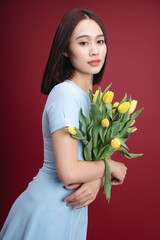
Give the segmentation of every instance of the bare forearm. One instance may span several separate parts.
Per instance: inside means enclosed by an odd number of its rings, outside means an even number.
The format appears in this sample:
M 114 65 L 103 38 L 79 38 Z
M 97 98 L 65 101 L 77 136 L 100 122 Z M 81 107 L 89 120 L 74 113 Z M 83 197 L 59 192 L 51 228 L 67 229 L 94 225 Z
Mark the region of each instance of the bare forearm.
M 101 179 L 101 187 L 104 186 L 105 178 L 105 177 L 104 175 Z
M 63 130 L 65 129 L 61 129 L 57 131 L 55 131 L 52 135 L 53 149 L 55 162 L 58 175 L 61 181 L 66 184 L 81 183 L 87 182 L 98 179 L 103 177 L 105 172 L 105 162 L 102 160 L 94 162 L 93 161 L 89 162 L 80 160 L 78 160 L 78 140 L 71 137 L 68 133 Z
M 74 162 L 76 163 L 72 166 L 72 171 L 69 172 L 71 173 L 66 175 L 63 173 L 64 178 L 60 180 L 63 182 L 67 184 L 80 183 L 82 183 L 92 181 L 96 179 L 101 178 L 104 176 L 105 170 L 105 162 L 102 160 L 95 162 L 90 162 L 78 160 L 78 161 Z

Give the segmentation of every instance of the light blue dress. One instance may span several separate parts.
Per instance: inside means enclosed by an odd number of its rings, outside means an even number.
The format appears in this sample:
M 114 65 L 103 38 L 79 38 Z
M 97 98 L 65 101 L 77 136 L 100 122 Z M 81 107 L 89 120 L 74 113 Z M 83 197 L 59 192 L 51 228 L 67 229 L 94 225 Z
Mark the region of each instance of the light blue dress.
M 67 190 L 63 187 L 66 185 L 62 183 L 58 177 L 57 174 L 53 152 L 51 133 L 57 130 L 67 126 L 75 127 L 79 128 L 79 111 L 82 106 L 83 112 L 89 118 L 90 101 L 89 96 L 76 84 L 69 80 L 65 80 L 64 82 L 57 85 L 52 89 L 47 99 L 42 118 L 42 125 L 44 145 L 44 162 L 43 166 L 38 173 L 29 184 L 27 188 L 17 199 L 14 203 L 2 228 L 0 235 L 0 239 L 7 240 L 85 240 L 86 238 L 88 218 L 88 209 L 87 207 L 76 210 L 74 210 L 72 206 L 68 207 L 64 201 L 64 198 L 71 194 L 75 190 Z M 83 155 L 83 144 L 78 140 L 78 160 L 84 160 Z

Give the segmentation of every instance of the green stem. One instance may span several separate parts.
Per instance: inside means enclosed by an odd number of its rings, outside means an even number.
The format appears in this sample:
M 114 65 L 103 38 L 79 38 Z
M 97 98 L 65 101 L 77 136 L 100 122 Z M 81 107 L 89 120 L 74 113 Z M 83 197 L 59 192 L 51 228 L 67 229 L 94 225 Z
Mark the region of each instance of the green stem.
M 119 113 L 116 113 L 112 120 L 114 120 Z
M 106 165 L 105 174 L 105 181 L 103 191 L 104 195 L 105 194 L 107 201 L 108 199 L 108 203 L 109 203 L 111 196 L 111 172 L 110 167 L 108 161 L 108 159 L 106 159 L 110 156 L 106 157 L 105 158 L 105 167 Z

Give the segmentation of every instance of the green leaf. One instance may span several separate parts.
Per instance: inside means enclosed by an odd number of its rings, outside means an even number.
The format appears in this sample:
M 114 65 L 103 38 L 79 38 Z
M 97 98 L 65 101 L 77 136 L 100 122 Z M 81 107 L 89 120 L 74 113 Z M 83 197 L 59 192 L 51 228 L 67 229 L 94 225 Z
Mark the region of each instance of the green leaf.
M 98 139 L 98 134 L 99 128 L 101 125 L 101 123 L 102 115 L 98 106 L 99 105 L 93 104 L 91 104 L 91 108 L 89 113 L 91 121 L 92 119 L 93 121 L 93 133 L 92 131 L 93 137 L 93 147 L 94 149 L 97 145 Z
M 105 107 L 107 111 L 107 115 L 112 119 L 112 104 L 105 104 Z
M 112 131 L 111 134 L 111 138 L 117 137 L 119 134 L 120 128 L 121 130 L 122 123 L 120 123 L 114 122 L 111 126 Z
M 98 160 L 98 153 L 99 147 L 97 147 L 93 149 L 93 151 L 94 159 L 92 160 Z
M 127 94 L 125 92 L 125 95 L 123 99 L 121 101 L 119 105 L 127 101 Z
M 92 103 L 91 106 L 89 113 L 90 120 L 92 121 L 93 119 L 93 123 L 95 123 L 97 118 L 100 113 L 99 107 L 94 103 Z
M 126 148 L 129 149 L 122 139 L 120 138 L 118 138 L 120 142 L 121 145 Z
M 112 134 L 111 128 L 109 128 L 106 135 L 105 140 L 106 144 L 110 143 L 111 141 L 111 132 Z
M 104 143 L 108 129 L 109 128 L 106 128 L 103 133 L 102 142 Z
M 105 181 L 103 191 L 104 195 L 105 194 L 107 201 L 108 199 L 108 203 L 109 203 L 111 196 L 111 171 L 107 158 L 105 158 L 105 168 L 106 166 L 105 171 Z
M 91 103 L 93 102 L 93 95 L 91 90 L 89 88 L 89 95 Z
M 137 127 L 131 127 L 126 131 L 129 133 L 130 133 Z
M 107 87 L 104 91 L 102 95 L 102 100 L 103 98 L 103 97 L 109 88 L 111 87 L 112 83 L 111 84 L 107 86 Z
M 108 155 L 110 147 L 110 144 L 105 144 L 107 145 L 103 145 L 99 150 L 98 155 L 98 159 L 100 159 L 98 160 L 103 159 Z
M 126 132 L 125 133 L 121 138 L 121 141 L 122 139 L 124 143 L 130 136 L 130 133 L 128 131 Z
M 124 148 L 120 148 L 115 151 L 121 152 L 126 158 L 132 159 L 130 158 L 136 158 L 141 156 L 144 154 L 138 154 L 128 153 L 128 151 Z
M 128 101 L 131 105 L 131 103 L 132 99 L 130 94 Z
M 106 118 L 106 112 L 105 103 L 104 106 L 102 108 L 102 119 Z
M 88 118 L 83 114 L 82 107 L 79 112 L 79 121 L 80 121 L 82 125 L 81 128 L 84 134 L 86 135 L 86 130 L 89 124 L 89 122 Z
M 87 130 L 87 136 L 88 142 L 84 149 L 84 157 L 86 161 L 91 161 L 92 159 L 92 136 L 93 122 L 91 122 L 88 127 Z
M 87 134 L 93 126 L 93 118 L 92 120 L 87 127 Z
M 141 108 L 141 109 L 137 111 L 133 114 L 131 118 L 127 123 L 123 129 L 122 129 L 120 133 L 120 137 L 124 135 L 123 134 L 127 131 L 131 124 L 141 112 L 144 108 Z
M 93 124 L 93 119 L 89 124 L 86 131 L 87 135 L 86 137 L 89 142 L 92 136 Z
M 84 139 L 84 137 L 80 130 L 76 128 L 75 129 L 77 133 L 74 135 L 72 135 L 73 138 L 80 139 L 80 140 Z
M 92 150 L 91 152 L 92 148 L 92 138 L 85 147 L 84 150 L 84 157 L 86 161 L 92 161 Z
M 106 128 L 105 128 L 100 125 L 99 128 L 99 130 L 98 130 L 101 141 L 103 141 L 104 143 L 103 134 L 104 132 Z
M 127 130 L 125 132 L 124 129 L 126 129 L 127 124 L 131 121 L 130 120 L 129 118 L 126 122 L 121 122 L 123 123 L 122 126 L 120 133 L 120 137 L 123 131 L 124 134 Z M 130 125 L 129 124 L 129 126 L 130 126 Z
M 122 122 L 122 117 L 124 116 L 117 111 L 117 113 L 113 116 L 114 122 L 119 122 L 117 121 Z M 115 119 L 115 117 L 116 117 L 116 118 Z
M 100 160 L 105 158 L 105 157 L 109 158 L 115 151 L 114 147 L 113 149 L 112 146 L 109 144 L 111 143 L 107 144 L 104 146 L 103 146 L 102 150 L 101 148 L 98 155 L 98 159 Z
M 102 88 L 98 87 L 99 92 L 96 100 L 96 104 L 99 105 L 99 99 L 101 95 L 101 89 Z
M 129 114 L 129 110 L 131 109 L 128 109 L 126 113 L 122 115 L 121 119 L 121 123 L 122 121 L 124 126 L 125 124 L 129 119 L 130 115 Z
M 88 143 L 88 140 L 84 139 L 81 139 L 81 140 L 83 143 L 85 147 Z

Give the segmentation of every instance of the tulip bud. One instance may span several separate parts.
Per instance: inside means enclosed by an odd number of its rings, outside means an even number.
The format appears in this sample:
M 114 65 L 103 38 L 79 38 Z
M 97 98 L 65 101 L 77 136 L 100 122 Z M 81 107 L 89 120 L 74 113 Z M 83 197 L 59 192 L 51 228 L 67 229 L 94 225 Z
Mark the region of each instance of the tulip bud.
M 104 94 L 103 98 L 103 102 L 106 104 L 110 104 L 112 101 L 114 96 L 114 92 L 110 91 L 108 91 Z
M 131 133 L 135 132 L 137 129 L 136 127 L 135 129 L 133 129 Z
M 118 107 L 119 103 L 120 102 L 115 102 L 113 105 L 113 107 Z M 117 110 L 115 109 L 113 109 L 112 112 L 112 114 Z
M 113 105 L 113 107 L 117 107 L 119 104 L 119 102 L 115 102 Z
M 96 91 L 93 98 L 93 103 L 97 103 L 96 102 L 99 92 L 99 90 L 96 90 Z M 100 103 L 102 95 L 102 92 L 101 92 L 99 100 L 99 104 Z
M 137 105 L 137 100 L 132 100 L 131 102 L 131 106 L 129 112 L 129 114 L 132 114 L 134 111 Z
M 126 113 L 127 111 L 130 107 L 130 103 L 129 102 L 125 102 L 121 104 L 120 104 L 118 108 L 118 111 L 122 114 Z
M 68 132 L 73 135 L 77 135 L 75 134 L 77 133 L 74 127 L 68 127 Z
M 133 121 L 130 125 L 130 126 L 134 125 L 135 121 L 134 119 Z
M 120 146 L 120 142 L 118 138 L 115 138 L 111 140 L 111 146 L 114 148 L 119 148 Z
M 107 128 L 109 125 L 109 120 L 106 118 L 102 120 L 101 123 L 102 126 Z

